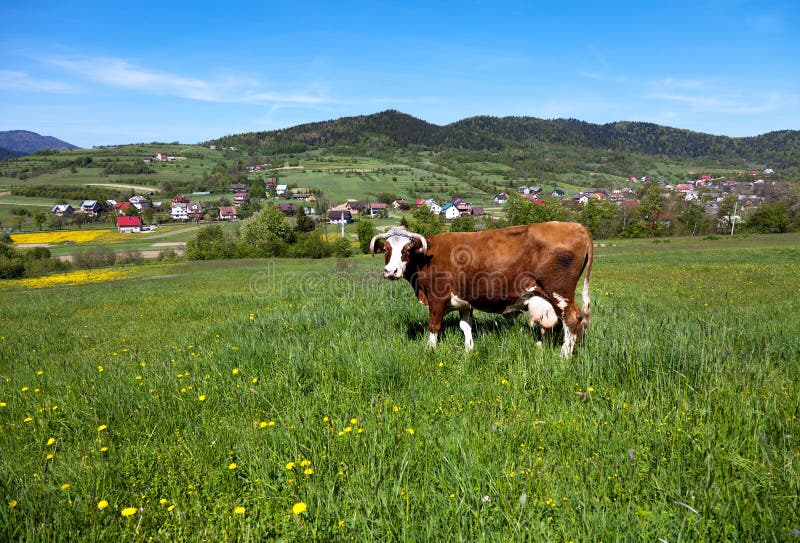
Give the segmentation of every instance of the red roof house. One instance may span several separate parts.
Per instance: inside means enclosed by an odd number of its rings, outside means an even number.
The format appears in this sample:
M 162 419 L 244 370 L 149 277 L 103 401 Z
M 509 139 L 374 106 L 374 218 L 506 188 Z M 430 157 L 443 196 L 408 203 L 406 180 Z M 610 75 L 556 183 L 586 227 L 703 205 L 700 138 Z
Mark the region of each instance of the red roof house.
M 141 232 L 142 222 L 141 217 L 135 216 L 118 216 L 117 219 L 117 223 L 118 231 L 122 233 Z

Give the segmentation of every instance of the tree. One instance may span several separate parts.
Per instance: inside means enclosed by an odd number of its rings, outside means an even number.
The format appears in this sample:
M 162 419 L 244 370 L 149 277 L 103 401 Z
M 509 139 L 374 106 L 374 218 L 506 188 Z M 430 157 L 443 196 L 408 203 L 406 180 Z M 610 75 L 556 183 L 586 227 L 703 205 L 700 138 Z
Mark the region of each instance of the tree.
M 441 215 L 437 215 L 432 212 L 428 206 L 422 205 L 414 214 L 414 219 L 411 225 L 413 231 L 425 237 L 443 232 L 445 223 L 444 219 Z
M 239 229 L 240 241 L 245 245 L 255 250 L 255 255 L 266 256 L 278 256 L 286 250 L 287 245 L 295 242 L 295 234 L 283 215 L 276 206 L 268 206 L 243 222 Z
M 616 230 L 615 224 L 618 213 L 617 205 L 609 200 L 599 200 L 592 198 L 581 208 L 578 219 L 580 223 L 587 227 L 594 238 L 604 239 L 615 236 Z
M 44 225 L 47 221 L 47 216 L 45 212 L 39 211 L 34 214 L 33 218 L 34 222 L 40 231 L 42 231 Z
M 356 229 L 359 245 L 363 253 L 369 253 L 369 244 L 372 239 L 378 232 L 371 220 L 367 219 L 363 219 L 358 222 Z
M 702 206 L 694 200 L 686 203 L 685 207 L 678 217 L 677 220 L 691 236 L 704 233 L 708 230 L 709 224 L 709 220 Z
M 749 218 L 747 222 L 748 228 L 756 232 L 763 233 L 782 233 L 787 231 L 789 224 L 789 217 L 788 210 L 785 204 L 781 203 L 770 204 L 766 203 L 762 203 L 756 209 Z
M 718 221 L 718 228 L 725 232 L 730 232 L 735 220 L 738 221 L 735 216 L 734 212 L 737 202 L 737 196 L 732 194 L 724 197 L 719 203 L 717 215 Z
M 186 251 L 186 255 L 189 260 L 209 260 L 231 258 L 234 253 L 234 248 L 232 242 L 225 237 L 224 233 L 219 225 L 213 225 L 201 228 L 195 238 L 187 242 Z
M 304 206 L 299 206 L 298 211 L 296 222 L 294 229 L 297 232 L 310 232 L 314 230 L 316 225 L 313 220 L 306 214 Z
M 150 206 L 146 206 L 142 211 L 142 216 L 144 220 L 147 224 L 152 224 L 154 217 L 156 213 L 154 208 Z
M 474 218 L 468 214 L 464 214 L 452 220 L 450 224 L 450 232 L 473 232 L 476 230 L 476 226 Z

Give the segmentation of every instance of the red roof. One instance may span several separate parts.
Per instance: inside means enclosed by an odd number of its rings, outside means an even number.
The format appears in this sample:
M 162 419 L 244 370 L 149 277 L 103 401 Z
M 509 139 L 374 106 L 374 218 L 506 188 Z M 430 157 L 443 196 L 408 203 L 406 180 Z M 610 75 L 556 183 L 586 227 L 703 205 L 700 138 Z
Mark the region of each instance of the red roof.
M 123 201 L 125 202 L 119 202 L 114 205 L 114 209 L 117 210 L 123 210 L 131 206 L 131 202 L 127 201 Z
M 135 216 L 121 216 L 117 218 L 117 227 L 133 227 L 142 225 L 142 221 L 141 217 Z

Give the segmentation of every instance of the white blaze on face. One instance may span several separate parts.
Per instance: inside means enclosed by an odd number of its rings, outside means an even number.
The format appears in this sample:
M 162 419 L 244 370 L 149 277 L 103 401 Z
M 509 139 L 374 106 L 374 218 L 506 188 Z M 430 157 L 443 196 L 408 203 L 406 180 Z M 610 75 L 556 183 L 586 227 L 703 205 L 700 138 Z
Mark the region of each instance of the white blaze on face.
M 548 301 L 538 296 L 535 296 L 528 301 L 528 309 L 530 316 L 530 325 L 533 326 L 537 324 L 546 329 L 552 328 L 557 324 L 558 318 L 554 309 Z
M 385 265 L 384 272 L 384 277 L 388 279 L 398 279 L 403 277 L 406 268 L 407 262 L 402 260 L 404 246 L 410 244 L 409 238 L 398 236 L 394 236 L 387 239 L 391 247 L 391 252 L 389 262 Z

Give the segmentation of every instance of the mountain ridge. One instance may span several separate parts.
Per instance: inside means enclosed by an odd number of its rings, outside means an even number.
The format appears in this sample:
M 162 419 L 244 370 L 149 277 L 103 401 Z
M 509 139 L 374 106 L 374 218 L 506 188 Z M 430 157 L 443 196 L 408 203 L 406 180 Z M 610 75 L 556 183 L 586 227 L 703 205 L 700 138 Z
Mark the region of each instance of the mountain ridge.
M 46 150 L 53 150 L 76 149 L 80 147 L 51 136 L 43 136 L 35 132 L 24 130 L 12 130 L 10 131 L 0 131 L 0 156 L 9 155 L 4 158 L 11 158 L 31 154 L 37 151 Z
M 516 148 L 524 149 L 543 144 L 566 145 L 637 153 L 681 159 L 713 158 L 725 161 L 742 160 L 763 162 L 781 168 L 800 162 L 800 130 L 780 130 L 750 137 L 720 136 L 643 122 L 619 121 L 603 124 L 595 124 L 575 119 L 546 119 L 518 116 L 503 117 L 475 116 L 444 125 L 436 125 L 396 110 L 387 110 L 377 113 L 302 124 L 278 130 L 251 132 L 225 136 L 205 143 L 240 147 L 252 153 L 277 154 L 341 145 L 365 148 L 387 146 L 453 147 L 475 150 L 504 150 Z

